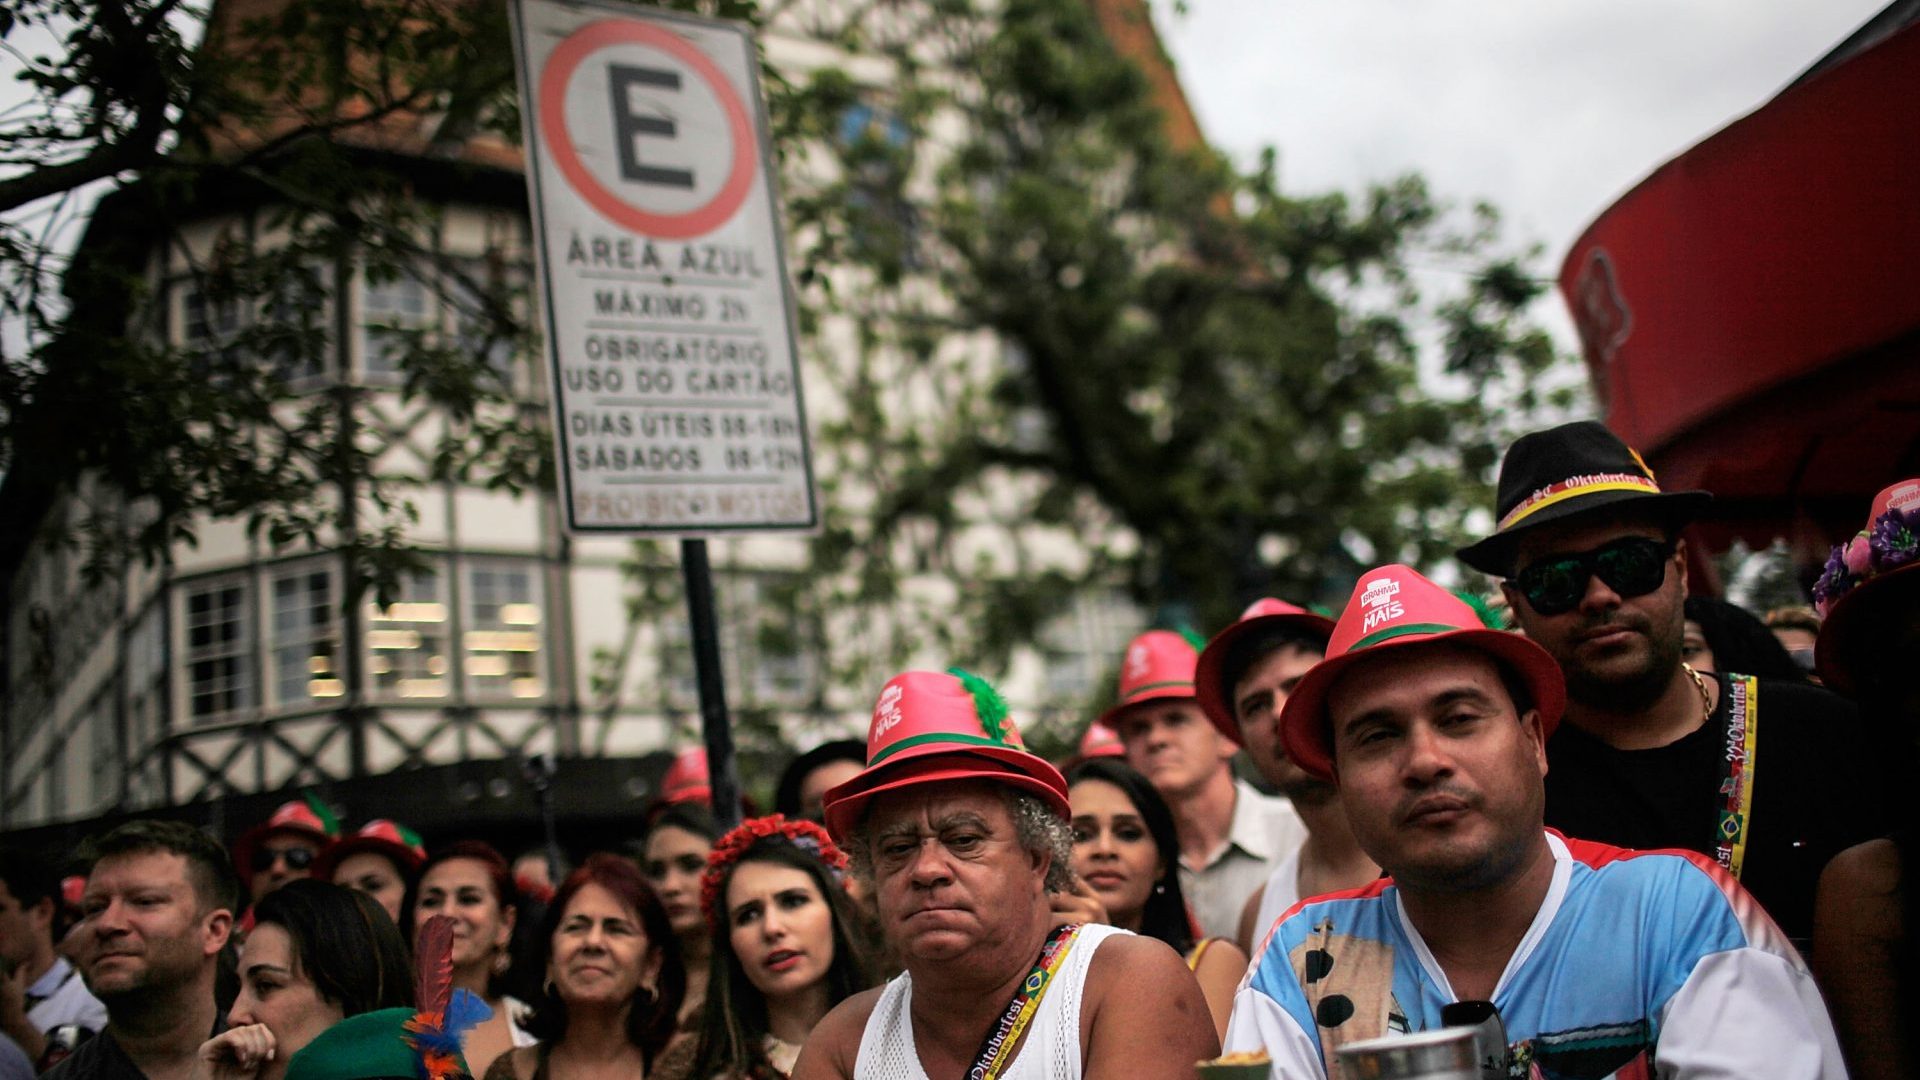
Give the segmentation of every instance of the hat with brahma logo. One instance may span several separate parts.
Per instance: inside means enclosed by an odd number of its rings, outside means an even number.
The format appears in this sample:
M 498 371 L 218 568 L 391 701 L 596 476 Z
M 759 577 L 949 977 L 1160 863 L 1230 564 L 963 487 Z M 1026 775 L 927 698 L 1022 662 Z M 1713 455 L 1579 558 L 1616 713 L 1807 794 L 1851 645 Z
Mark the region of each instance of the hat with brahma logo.
M 1150 630 L 1134 637 L 1124 655 L 1119 676 L 1117 702 L 1100 715 L 1098 722 L 1118 731 L 1118 719 L 1132 707 L 1150 701 L 1164 699 L 1191 699 L 1195 697 L 1195 672 L 1199 651 L 1205 642 L 1190 631 Z
M 1328 691 L 1349 669 L 1386 649 L 1441 643 L 1476 649 L 1505 664 L 1527 682 L 1545 734 L 1551 735 L 1565 709 L 1566 695 L 1561 668 L 1544 649 L 1520 634 L 1487 628 L 1469 605 L 1407 566 L 1392 564 L 1363 574 L 1329 639 L 1325 659 L 1302 678 L 1284 706 L 1281 721 L 1282 744 L 1294 763 L 1322 779 L 1333 779 L 1332 740 L 1326 702 Z
M 1335 624 L 1333 619 L 1278 599 L 1262 598 L 1250 605 L 1236 622 L 1214 637 L 1199 655 L 1195 676 L 1196 696 L 1203 711 L 1221 734 L 1239 746 L 1243 741 L 1233 702 L 1234 687 L 1257 658 L 1253 651 L 1267 635 L 1292 631 L 1301 639 L 1317 641 L 1323 652 Z
M 1824 619 L 1816 643 L 1816 669 L 1827 686 L 1845 693 L 1854 693 L 1870 670 L 1872 640 L 1891 628 L 1888 624 L 1903 613 L 1909 620 L 1920 607 L 1920 576 L 1909 572 L 1920 565 L 1920 477 L 1891 484 L 1875 497 L 1868 513 L 1867 527 L 1843 544 L 1834 547 L 1813 592 L 1816 609 Z
M 1512 577 L 1520 535 L 1529 530 L 1600 510 L 1634 504 L 1656 511 L 1674 528 L 1691 521 L 1712 498 L 1706 491 L 1663 492 L 1643 458 L 1598 421 L 1581 421 L 1521 436 L 1510 446 L 1502 462 L 1496 494 L 1497 530 L 1490 536 L 1455 553 L 1463 563 L 1496 577 Z
M 973 779 L 1003 783 L 1035 795 L 1063 819 L 1070 817 L 1065 779 L 1053 765 L 1027 749 L 1002 697 L 984 678 L 956 669 L 946 673 L 908 671 L 886 682 L 874 708 L 867 740 L 867 766 L 860 774 L 828 791 L 823 799 L 826 824 L 835 841 L 844 844 L 872 798 L 884 792 L 943 781 Z

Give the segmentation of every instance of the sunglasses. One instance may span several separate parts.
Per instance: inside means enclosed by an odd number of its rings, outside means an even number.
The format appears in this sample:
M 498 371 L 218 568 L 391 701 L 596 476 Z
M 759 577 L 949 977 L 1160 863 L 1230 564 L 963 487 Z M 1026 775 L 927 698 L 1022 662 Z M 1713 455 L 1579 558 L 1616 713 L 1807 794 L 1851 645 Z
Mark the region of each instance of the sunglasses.
M 316 857 L 316 853 L 311 849 L 303 847 L 278 850 L 261 848 L 255 851 L 251 858 L 251 869 L 257 873 L 269 870 L 276 861 L 284 860 L 288 868 L 296 871 L 310 868 Z
M 1535 611 L 1542 616 L 1560 615 L 1577 607 L 1586 594 L 1591 578 L 1596 576 L 1623 599 L 1641 596 L 1657 590 L 1665 580 L 1667 560 L 1676 552 L 1675 543 L 1631 536 L 1588 551 L 1550 557 L 1530 564 L 1515 577 L 1514 584 Z

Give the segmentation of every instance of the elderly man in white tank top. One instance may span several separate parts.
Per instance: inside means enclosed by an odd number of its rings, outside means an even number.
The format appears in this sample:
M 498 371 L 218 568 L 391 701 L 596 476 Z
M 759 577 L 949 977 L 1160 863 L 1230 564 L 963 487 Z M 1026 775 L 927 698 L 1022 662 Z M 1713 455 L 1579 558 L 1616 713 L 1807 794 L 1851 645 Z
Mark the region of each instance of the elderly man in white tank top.
M 873 713 L 866 770 L 825 796 L 827 826 L 874 889 L 884 934 L 902 959 L 906 972 L 885 986 L 849 998 L 829 1014 L 811 1035 L 792 1074 L 796 1079 L 884 1077 L 888 1080 L 1194 1076 L 1196 1061 L 1214 1056 L 1219 1048 L 1204 997 L 1181 958 L 1163 943 L 1098 924 L 1054 928 L 1048 893 L 1070 886 L 1067 787 L 1058 770 L 1028 751 L 997 692 L 973 675 L 908 672 L 888 682 Z

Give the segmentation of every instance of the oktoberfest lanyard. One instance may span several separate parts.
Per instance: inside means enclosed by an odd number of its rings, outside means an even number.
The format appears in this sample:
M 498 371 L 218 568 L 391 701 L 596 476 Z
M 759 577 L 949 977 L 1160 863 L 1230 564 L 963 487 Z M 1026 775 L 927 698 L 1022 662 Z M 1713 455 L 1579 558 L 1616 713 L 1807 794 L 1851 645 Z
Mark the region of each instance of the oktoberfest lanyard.
M 1716 845 L 1715 855 L 1719 863 L 1738 881 L 1741 875 L 1747 850 L 1756 766 L 1757 725 L 1757 678 L 1728 673 L 1729 686 L 1728 719 L 1723 748 L 1725 767 L 1720 788 L 1721 803 L 1717 812 Z
M 1050 933 L 1033 967 L 1016 992 L 994 1028 L 983 1042 L 972 1066 L 966 1073 L 967 1080 L 994 1080 L 999 1076 L 1021 1035 L 1030 1023 L 1054 977 L 1063 965 L 1080 928 L 1075 924 L 1058 927 Z

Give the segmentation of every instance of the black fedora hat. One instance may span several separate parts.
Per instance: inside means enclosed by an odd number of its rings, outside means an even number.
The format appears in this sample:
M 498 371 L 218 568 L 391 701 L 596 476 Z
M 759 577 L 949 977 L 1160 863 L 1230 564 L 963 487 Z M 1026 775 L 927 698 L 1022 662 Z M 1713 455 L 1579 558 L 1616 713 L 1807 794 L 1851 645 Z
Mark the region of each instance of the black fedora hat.
M 1494 534 L 1455 553 L 1468 566 L 1498 577 L 1511 577 L 1520 535 L 1541 526 L 1632 504 L 1657 511 L 1675 528 L 1693 519 L 1712 497 L 1705 491 L 1663 492 L 1642 458 L 1598 421 L 1580 421 L 1522 436 L 1508 448 L 1499 475 L 1496 506 L 1498 521 Z

